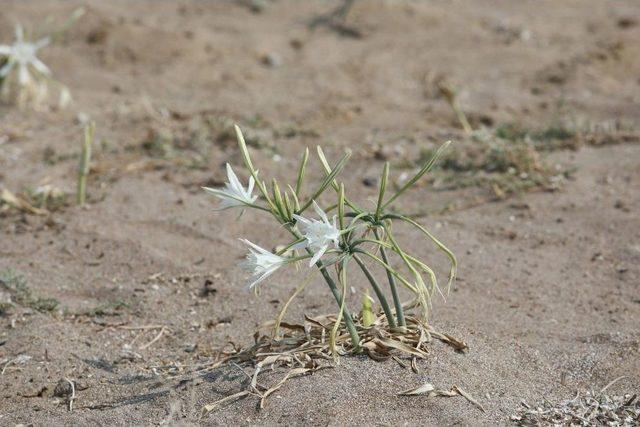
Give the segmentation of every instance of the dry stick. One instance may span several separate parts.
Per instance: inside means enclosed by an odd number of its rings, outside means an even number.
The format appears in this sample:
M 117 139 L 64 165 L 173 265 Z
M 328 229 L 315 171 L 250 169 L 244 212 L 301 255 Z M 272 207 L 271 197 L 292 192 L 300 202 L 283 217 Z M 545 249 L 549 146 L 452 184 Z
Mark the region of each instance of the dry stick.
M 404 316 L 404 312 L 402 307 L 402 303 L 399 296 L 395 279 L 393 275 L 389 270 L 385 269 L 388 279 L 393 299 L 397 317 L 398 326 L 402 327 L 406 327 L 406 321 Z M 384 247 L 380 246 L 380 251 L 382 259 L 385 263 L 385 264 L 390 265 Z M 381 240 L 377 229 L 374 227 L 374 235 L 377 240 Z
M 86 200 L 86 185 L 87 177 L 89 173 L 91 156 L 91 148 L 93 143 L 93 139 L 95 127 L 95 124 L 92 122 L 85 127 L 84 132 L 84 138 L 82 146 L 82 152 L 79 167 L 78 174 L 77 197 L 77 204 L 81 206 L 85 204 Z
M 69 411 L 72 411 L 73 409 L 73 403 L 76 397 L 75 385 L 74 382 L 67 378 L 64 378 L 69 384 L 71 388 L 71 395 L 69 398 Z
M 165 329 L 166 328 L 162 327 L 159 332 L 151 341 L 144 345 L 139 348 L 142 350 L 146 349 L 152 345 L 161 338 L 164 333 Z
M 473 130 L 458 102 L 456 90 L 446 81 L 441 81 L 436 84 L 440 92 L 450 105 L 456 115 L 464 130 L 467 135 L 473 134 Z

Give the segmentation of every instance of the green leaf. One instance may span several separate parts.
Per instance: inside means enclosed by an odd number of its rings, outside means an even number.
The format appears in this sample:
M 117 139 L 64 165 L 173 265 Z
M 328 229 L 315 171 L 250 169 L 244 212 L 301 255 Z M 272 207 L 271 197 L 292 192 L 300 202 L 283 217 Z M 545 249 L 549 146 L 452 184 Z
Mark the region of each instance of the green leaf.
M 338 162 L 331 172 L 327 175 L 319 187 L 301 208 L 298 213 L 304 212 L 311 204 L 315 200 L 324 192 L 329 185 L 333 183 L 335 178 L 337 174 L 341 172 L 344 167 L 349 159 L 352 151 L 348 150 Z M 320 146 L 318 148 L 319 155 L 321 151 Z
M 299 196 L 301 192 L 302 186 L 303 181 L 309 156 L 309 149 L 307 148 L 306 147 L 303 155 L 298 173 L 296 184 L 296 188 L 295 192 L 296 196 Z
M 388 201 L 384 203 L 383 208 L 389 205 L 402 194 L 407 190 L 413 186 L 419 179 L 431 169 L 447 147 L 451 144 L 451 141 L 447 141 L 439 147 L 435 154 L 431 158 L 416 175 L 412 178 L 391 197 Z
M 376 218 L 379 218 L 383 207 L 383 201 L 386 189 L 389 172 L 389 162 L 385 162 L 383 170 L 381 177 L 379 193 L 376 210 Z

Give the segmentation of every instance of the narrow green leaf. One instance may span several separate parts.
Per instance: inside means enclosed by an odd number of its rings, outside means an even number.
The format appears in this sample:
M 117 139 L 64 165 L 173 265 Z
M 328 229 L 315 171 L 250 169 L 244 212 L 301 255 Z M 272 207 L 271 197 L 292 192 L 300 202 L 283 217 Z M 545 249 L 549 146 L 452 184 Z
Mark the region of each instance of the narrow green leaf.
M 305 175 L 306 167 L 309 157 L 309 149 L 307 148 L 306 147 L 303 155 L 298 173 L 296 184 L 296 188 L 295 192 L 296 196 L 299 196 L 301 192 L 303 180 Z
M 282 222 L 288 222 L 289 218 L 287 214 L 287 210 L 284 205 L 283 201 L 279 187 L 275 178 L 272 181 L 272 190 L 274 201 L 275 206 L 277 210 L 281 217 Z
M 344 230 L 344 213 L 345 194 L 344 183 L 340 184 L 339 192 L 338 211 L 338 215 L 340 230 Z
M 386 189 L 389 172 L 389 162 L 385 162 L 381 178 L 379 191 L 379 195 L 377 203 L 376 212 L 376 218 L 379 218 L 383 207 L 383 201 Z
M 267 202 L 273 214 L 277 216 L 277 209 L 270 197 L 266 186 L 264 182 L 258 179 L 258 171 L 254 167 L 250 157 L 249 153 L 244 137 L 240 128 L 236 123 L 234 127 L 238 143 L 244 163 L 249 170 L 251 175 L 254 179 L 256 185 L 260 191 Z
M 431 158 L 416 175 L 412 178 L 393 195 L 388 201 L 384 203 L 383 208 L 389 205 L 396 199 L 415 184 L 422 176 L 431 170 L 431 169 L 447 147 L 451 144 L 451 141 L 447 141 L 439 147 L 435 154 Z
M 318 145 L 317 150 L 318 156 L 327 175 L 331 174 L 332 170 L 321 147 Z M 345 199 L 345 203 L 352 209 L 359 213 L 364 211 L 348 199 Z M 336 180 L 332 180 L 331 185 L 337 191 L 340 189 Z
M 352 151 L 348 150 L 338 162 L 331 172 L 326 176 L 319 187 L 305 203 L 301 208 L 298 213 L 304 212 L 311 204 L 315 200 L 319 197 L 334 180 L 337 174 L 341 172 L 344 167 L 349 159 Z M 319 150 L 317 151 L 321 152 L 321 150 L 318 146 Z

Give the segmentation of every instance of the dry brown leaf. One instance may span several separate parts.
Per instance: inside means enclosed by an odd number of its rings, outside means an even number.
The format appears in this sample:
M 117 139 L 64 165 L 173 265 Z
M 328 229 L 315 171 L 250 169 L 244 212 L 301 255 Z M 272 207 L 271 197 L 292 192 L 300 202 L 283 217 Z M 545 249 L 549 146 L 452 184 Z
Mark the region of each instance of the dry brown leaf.
M 217 407 L 225 403 L 242 397 L 250 394 L 250 390 L 243 390 L 243 391 L 233 394 L 217 401 L 210 404 L 204 406 L 202 411 L 201 418 L 205 416 Z
M 469 394 L 459 387 L 455 385 L 452 388 L 452 390 L 456 391 L 462 396 L 467 399 L 470 403 L 474 404 L 477 407 L 483 412 L 486 412 L 482 405 L 474 398 Z
M 403 391 L 397 394 L 400 396 L 409 396 L 420 395 L 433 392 L 435 389 L 433 385 L 429 383 L 424 384 L 414 388 Z
M 0 195 L 0 202 L 3 202 L 15 208 L 32 214 L 39 215 L 44 215 L 48 214 L 48 210 L 37 208 L 32 205 L 22 198 L 17 196 L 7 189 L 3 189 Z

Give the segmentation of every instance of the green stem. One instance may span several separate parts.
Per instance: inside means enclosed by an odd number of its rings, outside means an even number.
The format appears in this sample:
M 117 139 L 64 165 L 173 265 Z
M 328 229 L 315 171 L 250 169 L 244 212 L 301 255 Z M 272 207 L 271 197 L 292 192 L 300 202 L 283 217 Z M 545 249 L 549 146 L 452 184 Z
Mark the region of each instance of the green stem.
M 360 339 L 351 314 L 345 303 L 343 310 L 343 317 L 355 349 L 358 350 L 360 347 Z M 330 276 L 321 260 L 319 260 L 316 264 L 334 296 L 337 302 L 339 307 L 343 307 L 342 301 L 342 297 L 333 278 Z
M 385 270 L 386 272 L 393 299 L 397 317 L 397 321 L 398 325 L 402 327 L 406 326 L 406 323 L 403 310 L 401 301 L 399 296 L 395 278 L 389 270 Z M 384 246 L 380 246 L 380 251 L 382 259 L 386 264 L 390 264 L 389 263 Z M 374 228 L 374 234 L 377 240 L 380 240 L 378 230 Z
M 354 259 L 360 267 L 370 283 L 379 300 L 391 328 L 395 328 L 397 326 L 393 314 L 387 301 L 385 296 L 379 286 L 376 280 L 372 275 L 366 266 L 358 257 L 354 255 L 353 257 Z
M 360 338 L 354 323 L 352 315 L 345 302 L 343 312 L 344 320 L 356 352 L 360 350 Z M 318 267 L 323 277 L 327 283 L 338 304 L 339 307 L 343 307 L 341 294 L 340 293 L 335 282 L 320 259 L 314 264 Z M 303 237 L 291 227 L 286 227 L 297 239 L 301 239 Z M 307 247 L 306 251 L 311 255 L 313 254 Z

